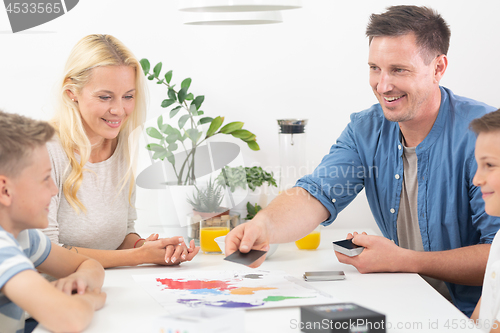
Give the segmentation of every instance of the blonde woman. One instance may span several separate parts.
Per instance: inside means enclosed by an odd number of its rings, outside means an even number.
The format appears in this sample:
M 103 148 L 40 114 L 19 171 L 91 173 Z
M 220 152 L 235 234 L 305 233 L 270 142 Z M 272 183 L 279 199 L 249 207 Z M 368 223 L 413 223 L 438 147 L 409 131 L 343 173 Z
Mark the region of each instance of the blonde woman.
M 47 144 L 52 163 L 52 176 L 60 192 L 53 197 L 49 209 L 49 226 L 44 231 L 54 243 L 97 260 L 105 267 L 127 266 L 147 263 L 173 265 L 193 258 L 199 250 L 192 241 L 188 249 L 181 237 L 158 239 L 158 235 L 154 234 L 144 240 L 135 232 L 134 222 L 137 217 L 134 206 L 135 198 L 135 185 L 133 175 L 133 157 L 137 142 L 132 132 L 144 123 L 146 112 L 146 87 L 140 64 L 130 51 L 117 39 L 109 35 L 89 35 L 80 40 L 71 53 L 66 64 L 58 98 L 58 107 L 52 123 L 56 130 L 56 138 Z

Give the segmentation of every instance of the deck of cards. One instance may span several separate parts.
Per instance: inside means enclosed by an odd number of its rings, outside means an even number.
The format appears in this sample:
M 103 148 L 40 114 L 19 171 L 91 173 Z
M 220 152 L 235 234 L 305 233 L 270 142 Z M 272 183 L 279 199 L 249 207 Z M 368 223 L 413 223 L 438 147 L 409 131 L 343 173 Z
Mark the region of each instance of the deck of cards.
M 345 255 L 350 256 L 356 256 L 360 254 L 363 251 L 364 247 L 354 244 L 351 239 L 345 240 L 344 240 L 333 242 L 333 246 L 334 250 Z
M 318 271 L 314 272 L 305 272 L 303 275 L 304 280 L 307 281 L 330 281 L 341 280 L 345 279 L 345 273 L 342 271 Z

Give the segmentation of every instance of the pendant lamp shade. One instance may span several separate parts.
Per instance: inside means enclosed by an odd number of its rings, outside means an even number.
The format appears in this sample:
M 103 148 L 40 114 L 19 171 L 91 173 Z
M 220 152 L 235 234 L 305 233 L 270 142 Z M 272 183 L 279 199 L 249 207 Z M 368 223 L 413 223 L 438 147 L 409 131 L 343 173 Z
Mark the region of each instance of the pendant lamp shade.
M 186 13 L 184 16 L 184 24 L 193 25 L 252 25 L 265 24 L 282 23 L 282 17 L 281 12 L 273 11 L 269 11 L 267 12 L 242 12 L 228 13 L 218 12 L 196 13 Z
M 190 12 L 245 12 L 268 11 L 272 11 L 301 8 L 300 0 L 179 0 L 179 10 Z

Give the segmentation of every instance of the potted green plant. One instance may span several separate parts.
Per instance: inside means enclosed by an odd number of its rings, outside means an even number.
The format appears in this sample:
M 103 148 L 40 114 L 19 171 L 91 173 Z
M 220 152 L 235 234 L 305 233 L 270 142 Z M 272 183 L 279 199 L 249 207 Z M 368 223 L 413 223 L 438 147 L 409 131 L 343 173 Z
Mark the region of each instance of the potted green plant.
M 256 203 L 253 205 L 249 202 L 248 201 L 246 205 L 247 211 L 247 215 L 245 218 L 245 220 L 249 220 L 253 219 L 258 212 L 262 209 L 262 207 Z
M 239 187 L 245 190 L 247 185 L 251 191 L 254 191 L 265 183 L 269 186 L 277 187 L 276 181 L 272 172 L 271 173 L 267 172 L 260 167 L 255 166 L 253 167 L 245 167 L 241 166 L 237 167 L 231 167 L 228 166 L 224 167 L 224 172 L 221 172 L 216 179 L 219 185 L 230 187 L 231 192 L 234 192 Z
M 267 187 L 277 187 L 276 181 L 272 172 L 267 172 L 260 167 L 242 167 L 244 166 L 233 167 L 225 166 L 216 179 L 218 184 L 227 188 L 230 190 L 234 198 L 235 206 L 235 211 L 240 211 L 243 217 L 246 214 L 250 214 L 252 210 L 248 207 L 265 207 L 267 204 L 268 193 L 266 193 Z M 245 206 L 243 203 L 245 198 L 246 199 L 250 200 Z M 250 192 L 249 194 L 247 190 L 247 185 Z M 262 189 L 262 191 L 258 191 L 258 189 Z
M 201 188 L 197 185 L 194 186 L 196 190 L 192 196 L 187 198 L 187 202 L 192 206 L 193 212 L 191 216 L 191 222 L 188 229 L 188 239 L 195 239 L 195 242 L 199 244 L 201 229 L 210 230 L 209 228 L 219 228 L 218 233 L 222 228 L 227 228 L 225 233 L 239 224 L 239 214 L 231 213 L 229 208 L 221 206 L 224 196 L 223 186 L 217 183 L 210 178 L 205 188 Z
M 220 134 L 230 135 L 241 140 L 247 144 L 249 148 L 256 151 L 261 149 L 256 141 L 256 135 L 243 128 L 244 123 L 239 121 L 231 122 L 223 126 L 224 117 L 218 116 L 214 118 L 204 115 L 204 111 L 200 109 L 205 98 L 201 95 L 195 97 L 189 90 L 192 81 L 189 77 L 182 81 L 179 89 L 172 82 L 172 70 L 161 76 L 162 62 L 156 64 L 151 72 L 150 62 L 145 58 L 140 61 L 143 70 L 148 79 L 167 87 L 167 97 L 161 103 L 161 107 L 170 108 L 169 115 L 170 123 L 165 123 L 162 115 L 157 118 L 157 127 L 149 127 L 145 130 L 148 136 L 159 141 L 147 144 L 146 149 L 153 152 L 152 160 L 167 160 L 171 165 L 175 174 L 177 185 L 194 185 L 196 181 L 195 168 L 197 150 L 207 139 Z M 182 147 L 185 154 L 173 154 Z M 183 160 L 176 163 L 176 156 Z M 208 129 L 204 130 L 202 126 L 208 124 Z M 177 116 L 175 125 L 173 118 Z
M 223 189 L 221 185 L 216 183 L 210 179 L 207 184 L 206 188 L 199 189 L 197 185 L 193 185 L 195 186 L 196 191 L 191 198 L 187 197 L 187 202 L 191 205 L 195 214 L 199 215 L 203 218 L 214 217 L 224 215 L 224 213 L 228 213 L 229 209 L 230 208 L 222 207 L 220 205 L 224 197 Z

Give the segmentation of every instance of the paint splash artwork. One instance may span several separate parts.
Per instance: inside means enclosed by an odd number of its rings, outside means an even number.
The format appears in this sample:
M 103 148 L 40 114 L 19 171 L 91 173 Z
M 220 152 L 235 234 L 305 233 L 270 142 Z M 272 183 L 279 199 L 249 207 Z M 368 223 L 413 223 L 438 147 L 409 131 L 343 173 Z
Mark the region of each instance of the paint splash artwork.
M 242 308 L 247 309 L 296 306 L 331 303 L 336 301 L 330 295 L 323 293 L 299 280 L 294 279 L 279 271 L 253 271 L 249 272 L 233 271 L 206 271 L 194 273 L 176 273 L 163 276 L 153 275 L 133 275 L 134 280 L 138 283 L 157 301 L 170 312 L 175 312 L 197 307 Z

